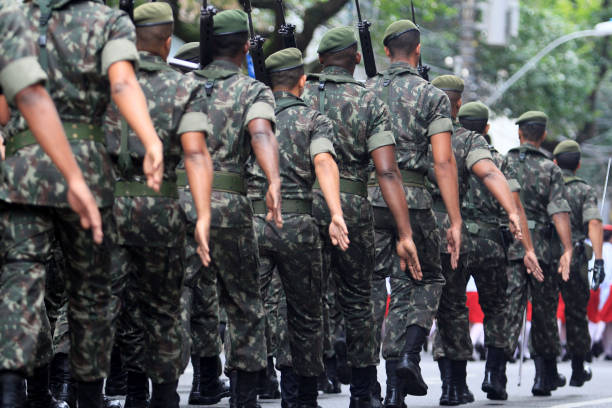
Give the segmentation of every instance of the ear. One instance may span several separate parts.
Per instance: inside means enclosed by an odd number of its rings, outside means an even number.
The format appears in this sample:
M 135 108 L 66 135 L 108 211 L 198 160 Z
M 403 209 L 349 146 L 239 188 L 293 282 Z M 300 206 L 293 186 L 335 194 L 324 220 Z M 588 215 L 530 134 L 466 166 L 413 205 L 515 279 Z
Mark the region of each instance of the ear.
M 165 41 L 164 46 L 164 52 L 165 58 L 166 60 L 170 52 L 172 43 L 172 38 L 171 36 Z
M 522 140 L 524 136 L 523 137 L 523 133 L 521 129 L 520 128 L 519 126 L 518 131 L 518 135 L 521 140 Z
M 249 52 L 250 46 L 250 42 L 248 39 L 247 41 L 244 45 L 243 48 L 243 52 L 245 55 Z
M 298 83 L 299 87 L 299 88 L 303 89 L 305 86 L 305 82 L 306 84 L 307 76 L 303 74 Z
M 540 140 L 542 143 L 545 139 L 546 141 L 547 135 L 547 131 L 545 130 Z
M 460 109 L 462 105 L 462 98 L 459 98 L 458 102 L 457 100 L 457 109 Z
M 355 61 L 356 65 L 360 64 L 362 57 L 361 53 L 357 52 L 356 55 Z
M 419 43 L 416 48 L 415 51 L 416 55 L 420 56 L 421 54 L 421 44 Z
M 323 65 L 323 59 L 319 53 L 318 59 L 320 64 Z
M 581 168 L 581 160 L 580 160 L 576 169 L 577 170 Z
M 487 123 L 486 127 L 485 128 L 485 134 L 488 134 L 490 129 L 490 124 Z
M 390 58 L 391 56 L 391 54 L 389 49 L 386 45 L 384 48 L 385 55 Z
M 558 165 L 558 163 L 556 159 L 554 157 L 553 159 L 553 163 L 554 161 L 555 165 Z

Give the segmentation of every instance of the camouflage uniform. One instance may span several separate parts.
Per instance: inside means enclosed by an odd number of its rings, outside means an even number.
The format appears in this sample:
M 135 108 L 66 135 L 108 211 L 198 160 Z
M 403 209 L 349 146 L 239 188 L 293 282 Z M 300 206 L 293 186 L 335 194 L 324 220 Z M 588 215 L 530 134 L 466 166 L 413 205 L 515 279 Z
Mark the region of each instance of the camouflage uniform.
M 147 100 L 155 128 L 164 146 L 164 176 L 160 194 L 148 189 L 141 169 L 145 151 L 140 141 L 133 132 L 128 132 L 116 106 L 112 105 L 105 116 L 105 129 L 107 144 L 117 179 L 113 212 L 117 226 L 117 246 L 113 256 L 113 294 L 120 299 L 117 342 L 122 352 L 122 360 L 128 370 L 145 373 L 155 383 L 165 383 L 177 380 L 184 369 L 181 344 L 183 339 L 180 322 L 180 301 L 184 277 L 182 246 L 185 235 L 184 217 L 178 201 L 175 170 L 181 158 L 181 135 L 187 132 L 210 133 L 210 126 L 206 115 L 198 112 L 186 112 L 187 107 L 195 98 L 196 83 L 193 78 L 184 76 L 167 65 L 162 58 L 145 51 L 140 51 L 140 69 L 138 80 Z
M 378 355 L 374 340 L 375 332 L 370 301 L 372 275 L 374 268 L 374 236 L 372 208 L 367 198 L 368 165 L 370 160 L 370 152 L 381 147 L 394 144 L 393 136 L 388 130 L 389 115 L 385 106 L 372 92 L 367 90 L 344 69 L 336 66 L 327 66 L 320 75 L 309 74 L 303 97 L 308 104 L 328 116 L 332 121 L 335 133 L 334 146 L 337 154 L 340 177 L 341 202 L 345 220 L 349 231 L 350 244 L 346 253 L 332 246 L 327 230 L 329 225 L 330 213 L 320 191 L 314 193 L 313 214 L 318 223 L 323 242 L 324 259 L 330 261 L 329 269 L 335 282 L 336 298 L 342 312 L 345 324 L 348 361 L 349 367 L 362 368 L 378 364 Z
M 247 126 L 251 120 L 259 118 L 275 123 L 273 95 L 271 91 L 261 83 L 239 73 L 239 67 L 227 61 L 215 60 L 203 70 L 187 75 L 195 77 L 198 82 L 197 95 L 187 110 L 207 113 L 212 125 L 212 130 L 207 140 L 215 171 L 211 204 L 211 228 L 210 235 L 211 265 L 208 269 L 200 265 L 197 271 L 188 271 L 196 280 L 198 286 L 219 284 L 219 301 L 227 310 L 230 350 L 226 364 L 235 369 L 251 372 L 258 371 L 266 367 L 265 316 L 259 290 L 257 269 L 259 264 L 257 242 L 253 226 L 253 212 L 243 184 L 247 161 L 253 154 L 251 149 Z M 181 202 L 189 223 L 196 223 L 196 216 L 190 192 L 186 189 L 181 195 Z M 185 248 L 187 264 L 194 266 L 196 255 L 194 243 L 188 241 Z M 218 306 L 210 303 L 207 316 L 214 320 L 218 327 Z M 207 83 L 213 85 L 209 96 L 207 93 Z M 204 339 L 206 334 L 193 334 Z M 199 329 L 192 326 L 192 331 Z
M 433 350 L 435 359 L 446 357 L 452 360 L 468 361 L 472 354 L 472 344 L 469 336 L 468 317 L 468 311 L 466 305 L 466 287 L 470 276 L 466 266 L 474 254 L 475 247 L 467 228 L 462 231 L 462 243 L 458 267 L 454 270 L 450 264 L 450 254 L 448 253 L 445 232 L 450 225 L 444 204 L 439 191 L 436 187 L 432 192 L 436 217 L 441 234 L 441 249 L 442 270 L 446 283 L 443 289 L 437 316 L 437 334 L 435 338 Z M 469 187 L 471 178 L 476 178 L 471 172 L 472 166 L 481 160 L 487 159 L 492 160 L 488 145 L 483 136 L 476 132 L 470 131 L 461 127 L 457 127 L 452 138 L 452 146 L 457 164 L 460 201 L 465 197 Z M 463 323 L 461 329 L 457 330 L 458 321 Z M 435 177 L 432 173 L 431 181 L 435 183 Z M 464 219 L 464 225 L 468 228 L 468 224 Z
M 508 283 L 508 298 L 506 335 L 508 339 L 507 357 L 511 357 L 517 347 L 524 309 L 527 303 L 527 288 L 530 287 L 533 309 L 532 317 L 531 340 L 535 354 L 544 358 L 553 358 L 560 354 L 560 348 L 556 316 L 559 290 L 558 275 L 554 265 L 559 256 L 551 222 L 552 215 L 563 212 L 569 212 L 570 208 L 564 196 L 564 185 L 562 172 L 543 152 L 528 143 L 524 143 L 520 148 L 511 149 L 506 156 L 502 170 L 511 177 L 517 180 L 521 187 L 521 197 L 529 223 L 536 254 L 544 275 L 544 282 L 540 283 L 534 278 L 527 275 L 523 262 L 524 250 L 520 242 L 514 242 L 508 249 L 509 265 L 507 269 Z
M 583 358 L 589 353 L 591 342 L 588 325 L 586 310 L 590 295 L 590 290 L 588 276 L 588 263 L 590 256 L 586 254 L 587 248 L 584 242 L 587 236 L 589 220 L 601 220 L 594 189 L 583 180 L 577 177 L 570 170 L 562 170 L 565 184 L 565 197 L 571 209 L 572 237 L 574 249 L 571 266 L 569 280 L 560 284 L 565 307 L 567 342 L 567 350 L 571 356 Z
M 107 375 L 112 341 L 111 287 L 109 274 L 110 246 L 113 240 L 113 223 L 111 209 L 113 202 L 113 183 L 112 170 L 101 131 L 101 119 L 110 99 L 109 84 L 106 76 L 110 65 L 118 61 L 137 61 L 134 28 L 126 14 L 94 2 L 54 1 L 48 27 L 47 45 L 41 59 L 48 63 L 48 90 L 56 105 L 77 161 L 101 211 L 105 237 L 102 245 L 94 245 L 90 232 L 81 228 L 79 216 L 70 209 L 66 197 L 67 186 L 64 179 L 38 144 L 29 144 L 25 120 L 15 113 L 7 128 L 7 158 L 2 164 L 3 179 L 0 188 L 0 199 L 3 203 L 0 218 L 3 231 L 2 248 L 3 261 L 0 314 L 5 315 L 0 342 L 0 369 L 5 370 L 22 369 L 33 362 L 35 342 L 41 323 L 44 288 L 44 262 L 48 257 L 53 237 L 58 236 L 66 259 L 66 290 L 69 301 L 68 316 L 70 327 L 72 373 L 78 381 L 95 381 Z M 36 30 L 42 17 L 37 2 L 24 5 L 24 11 L 32 30 Z M 31 69 L 20 69 L 19 76 Z
M 279 164 L 282 188 L 281 193 L 283 201 L 283 228 L 279 229 L 271 222 L 266 222 L 265 193 L 267 184 L 263 171 L 255 163 L 250 167 L 249 196 L 253 202 L 255 214 L 255 226 L 261 260 L 260 275 L 264 280 L 262 287 L 269 288 L 274 267 L 278 269 L 287 305 L 286 315 L 290 349 L 281 354 L 291 354 L 295 374 L 303 376 L 316 376 L 323 372 L 322 293 L 321 288 L 322 268 L 321 245 L 317 225 L 312 215 L 312 187 L 316 177 L 312 162 L 315 156 L 321 153 L 336 155 L 332 144 L 333 128 L 329 119 L 309 107 L 300 99 L 287 92 L 275 92 L 277 128 L 277 138 L 279 145 Z
M 399 268 L 393 247 L 395 240 L 395 228 L 379 187 L 369 189 L 371 201 L 376 210 L 377 242 L 381 259 L 376 261 L 382 265 L 379 280 L 389 274 L 392 294 L 383 342 L 383 355 L 386 360 L 400 358 L 406 341 L 406 329 L 414 324 L 429 331 L 436 313 L 444 282 L 440 264 L 440 234 L 432 210 L 432 198 L 424 184 L 424 176 L 431 164 L 428 155 L 429 137 L 442 132 L 452 132 L 452 123 L 450 117 L 450 102 L 444 93 L 420 78 L 415 68 L 404 62 L 391 63 L 390 68 L 369 81 L 366 86 L 376 92 L 389 105 L 392 129 L 397 142 L 397 159 L 399 168 L 402 173 L 413 233 L 413 239 L 417 248 L 424 278 L 417 282 Z M 382 287 L 381 283 L 374 285 Z

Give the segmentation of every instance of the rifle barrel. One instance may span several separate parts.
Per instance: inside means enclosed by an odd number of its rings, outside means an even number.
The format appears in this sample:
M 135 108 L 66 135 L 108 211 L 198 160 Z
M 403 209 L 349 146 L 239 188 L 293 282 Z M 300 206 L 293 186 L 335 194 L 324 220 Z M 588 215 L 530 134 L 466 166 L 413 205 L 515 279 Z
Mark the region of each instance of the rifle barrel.
M 356 10 L 359 22 L 362 22 L 362 16 L 361 16 L 359 0 L 355 0 L 356 8 Z

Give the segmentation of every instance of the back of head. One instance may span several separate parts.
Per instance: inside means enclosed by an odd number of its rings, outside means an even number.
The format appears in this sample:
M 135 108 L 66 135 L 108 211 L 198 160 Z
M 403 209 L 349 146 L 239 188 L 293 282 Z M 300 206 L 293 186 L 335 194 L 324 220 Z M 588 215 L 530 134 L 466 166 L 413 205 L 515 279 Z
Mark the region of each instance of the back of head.
M 159 54 L 167 41 L 171 37 L 173 30 L 173 17 L 172 10 L 169 4 L 164 2 L 154 2 L 152 3 L 146 3 L 138 7 L 134 11 L 134 23 L 136 28 L 137 40 L 137 49 Z
M 553 156 L 557 163 L 560 168 L 569 170 L 574 171 L 578 168 L 580 161 L 581 155 L 581 151 L 580 147 L 576 141 L 570 140 L 566 140 L 559 143 L 555 148 L 553 152 Z
M 432 85 L 445 92 L 449 98 L 451 103 L 452 113 L 453 119 L 457 116 L 462 95 L 465 86 L 463 80 L 457 76 L 453 75 L 444 75 L 436 77 L 432 82 Z
M 527 111 L 518 118 L 516 122 L 525 139 L 529 141 L 536 142 L 540 141 L 545 134 L 548 117 L 544 112 L 538 111 Z
M 458 112 L 457 117 L 462 126 L 467 129 L 485 135 L 489 117 L 489 108 L 480 101 L 475 102 L 470 102 L 462 105 Z M 491 144 L 489 137 L 488 143 Z
M 389 49 L 390 56 L 393 58 L 402 57 L 406 58 L 414 54 L 420 42 L 420 32 L 417 26 L 410 20 L 399 20 L 389 25 L 385 31 L 383 41 L 383 45 Z
M 243 10 L 225 10 L 215 15 L 213 19 L 213 27 L 214 39 L 213 37 L 214 48 L 212 53 L 214 58 L 220 57 L 223 58 L 233 58 L 241 55 L 244 47 L 248 39 L 248 19 L 247 15 Z
M 271 80 L 273 89 L 279 89 L 290 90 L 295 88 L 304 74 L 304 67 L 301 50 L 295 48 L 287 48 L 270 55 L 265 61 L 265 65 Z
M 337 27 L 326 32 L 320 43 L 317 51 L 319 55 L 321 63 L 325 66 L 338 66 L 346 69 L 352 72 L 357 64 L 357 40 L 354 31 L 351 27 Z

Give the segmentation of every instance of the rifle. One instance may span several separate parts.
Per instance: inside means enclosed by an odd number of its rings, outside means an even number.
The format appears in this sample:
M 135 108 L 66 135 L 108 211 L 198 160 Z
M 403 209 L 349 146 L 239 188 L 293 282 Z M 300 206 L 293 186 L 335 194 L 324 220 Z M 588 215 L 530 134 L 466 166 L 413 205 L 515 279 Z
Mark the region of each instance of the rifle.
M 134 0 L 120 0 L 119 2 L 119 6 L 120 10 L 125 11 L 129 16 L 132 21 L 134 20 Z
M 200 42 L 199 46 L 200 56 L 200 68 L 203 68 L 212 62 L 212 52 L 214 45 L 213 38 L 214 34 L 213 27 L 213 18 L 217 11 L 213 6 L 207 6 L 207 0 L 202 0 L 202 5 L 200 13 Z
M 249 0 L 242 0 L 245 12 L 248 14 L 248 20 L 250 35 L 250 47 L 249 52 L 253 61 L 254 70 L 256 79 L 268 86 L 272 86 L 265 66 L 265 60 L 263 50 L 263 44 L 266 39 L 259 35 L 255 35 L 251 12 L 252 12 L 251 1 Z
M 295 33 L 296 25 L 286 23 L 284 13 L 283 0 L 277 0 L 277 14 L 280 19 L 280 25 L 278 30 L 278 34 L 283 38 L 284 48 L 297 48 L 295 36 L 294 31 Z
M 430 67 L 426 65 L 423 65 L 422 62 L 421 56 L 419 56 L 418 71 L 419 75 L 424 79 L 429 82 L 429 75 Z M 415 14 L 413 1 L 411 0 L 412 19 L 414 24 L 418 26 L 415 19 Z
M 360 8 L 359 0 L 355 0 L 358 19 L 357 27 L 359 32 L 360 42 L 364 60 L 364 64 L 366 73 L 369 78 L 373 77 L 377 75 L 377 71 L 369 27 L 372 25 L 368 20 L 362 20 Z

